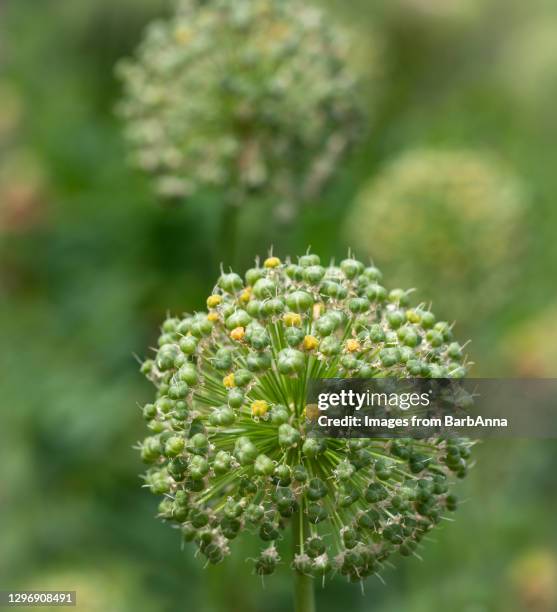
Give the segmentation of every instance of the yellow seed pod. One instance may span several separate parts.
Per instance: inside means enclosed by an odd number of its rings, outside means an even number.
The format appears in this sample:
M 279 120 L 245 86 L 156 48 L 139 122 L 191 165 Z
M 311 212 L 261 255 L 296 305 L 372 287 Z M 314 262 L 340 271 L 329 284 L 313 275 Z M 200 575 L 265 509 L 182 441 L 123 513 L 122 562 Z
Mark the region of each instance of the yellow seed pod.
M 410 309 L 406 311 L 406 317 L 409 322 L 416 324 L 420 322 L 421 321 L 421 317 L 415 310 L 411 309 Z
M 217 312 L 212 312 L 207 315 L 207 319 L 213 323 L 218 321 L 219 320 L 219 316 Z
M 247 303 L 251 299 L 252 289 L 251 287 L 246 287 L 242 292 L 239 297 L 239 300 L 243 303 Z
M 251 410 L 252 416 L 257 417 L 262 417 L 266 415 L 269 409 L 268 403 L 264 400 L 255 400 L 251 405 Z
M 288 327 L 300 326 L 302 322 L 302 319 L 300 315 L 301 314 L 289 312 L 284 314 L 283 317 L 284 324 Z
M 230 336 L 232 340 L 240 341 L 244 338 L 245 334 L 245 330 L 244 327 L 236 327 L 230 332 Z
M 281 265 L 281 260 L 277 257 L 270 257 L 266 259 L 264 263 L 264 267 L 269 268 L 275 268 Z
M 234 374 L 232 373 L 230 374 L 229 374 L 223 378 L 223 385 L 227 388 L 231 388 L 235 386 L 235 381 Z
M 350 352 L 355 352 L 360 350 L 361 346 L 358 340 L 354 339 L 350 339 L 346 341 L 346 349 Z
M 317 348 L 319 344 L 319 342 L 317 338 L 311 335 L 306 335 L 304 338 L 303 343 L 303 347 L 304 349 L 309 351 L 313 350 Z
M 214 294 L 216 295 L 212 295 L 207 298 L 207 307 L 210 308 L 214 308 L 218 306 L 222 301 L 222 296 L 218 295 Z
M 305 408 L 304 412 L 305 414 L 306 419 L 310 420 L 311 421 L 316 421 L 319 415 L 320 411 L 317 404 L 308 404 Z

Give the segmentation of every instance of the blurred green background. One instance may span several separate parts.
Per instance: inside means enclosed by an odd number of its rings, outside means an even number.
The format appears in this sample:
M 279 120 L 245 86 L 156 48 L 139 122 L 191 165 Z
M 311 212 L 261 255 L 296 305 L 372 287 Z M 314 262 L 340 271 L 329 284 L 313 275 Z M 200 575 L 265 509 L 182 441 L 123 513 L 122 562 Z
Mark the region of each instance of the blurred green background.
M 243 560 L 250 552 L 250 541 L 223 567 L 205 570 L 169 527 L 154 519 L 158 501 L 139 486 L 140 459 L 132 447 L 144 431 L 137 405 L 149 400 L 151 389 L 139 373 L 134 354 L 144 356 L 155 340 L 164 313 L 196 309 L 212 288 L 222 252 L 219 236 L 220 201 L 198 197 L 181 206 L 157 203 L 147 179 L 130 168 L 114 108 L 120 92 L 112 67 L 136 47 L 146 22 L 171 10 L 166 0 L 6 0 L 0 4 L 0 580 L 1 589 L 76 589 L 83 611 L 281 611 L 290 609 L 288 568 L 262 583 Z M 415 247 L 423 254 L 416 286 L 425 286 L 440 315 L 450 319 L 448 295 L 458 304 L 458 336 L 470 337 L 475 376 L 557 376 L 557 173 L 555 167 L 557 68 L 557 6 L 553 1 L 483 0 L 329 0 L 328 9 L 355 31 L 354 66 L 363 72 L 370 117 L 369 133 L 319 201 L 308 203 L 290 227 L 273 225 L 263 202 L 251 201 L 242 208 L 237 266 L 243 269 L 272 244 L 277 255 L 301 253 L 310 245 L 325 259 L 344 256 L 349 245 L 372 255 L 384 228 L 374 228 L 373 210 L 354 214 L 355 207 L 399 156 L 414 150 L 486 152 L 502 161 L 520 188 L 520 210 L 501 256 L 492 262 L 488 252 L 500 239 L 498 209 L 482 199 L 477 227 L 488 227 L 481 251 L 477 247 L 478 231 L 468 229 L 465 213 L 456 234 L 458 258 L 426 257 L 446 232 L 436 218 L 399 233 L 380 261 L 391 287 L 403 282 Z M 477 466 L 459 489 L 467 502 L 422 551 L 423 562 L 405 560 L 384 575 L 386 586 L 374 578 L 361 590 L 336 578 L 318 593 L 318 609 L 393 612 L 557 611 L 557 444 L 550 440 L 483 443 L 477 453 Z M 352 213 L 370 226 L 373 238 L 365 247 L 352 245 L 348 219 Z M 464 203 L 450 223 L 457 228 Z M 470 263 L 464 287 L 459 272 Z

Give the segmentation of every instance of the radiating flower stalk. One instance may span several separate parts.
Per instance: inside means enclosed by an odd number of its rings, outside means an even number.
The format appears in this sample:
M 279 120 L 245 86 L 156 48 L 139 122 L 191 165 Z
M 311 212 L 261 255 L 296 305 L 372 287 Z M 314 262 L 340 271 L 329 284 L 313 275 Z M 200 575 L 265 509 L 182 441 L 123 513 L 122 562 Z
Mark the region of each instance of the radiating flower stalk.
M 150 25 L 134 59 L 121 62 L 118 69 L 124 84 L 124 94 L 120 109 L 135 163 L 154 177 L 156 189 L 160 196 L 180 200 L 208 190 L 215 193 L 225 203 L 223 230 L 226 241 L 234 240 L 237 211 L 256 193 L 260 199 L 271 203 L 279 221 L 293 220 L 298 204 L 318 195 L 335 171 L 340 160 L 362 130 L 362 109 L 357 92 L 357 82 L 348 64 L 349 38 L 318 8 L 302 0 L 179 0 L 173 18 Z
M 223 271 L 206 303 L 206 310 L 165 319 L 155 356 L 142 364 L 142 370 L 157 388 L 156 399 L 142 408 L 151 434 L 140 444 L 142 458 L 148 465 L 144 485 L 161 498 L 159 516 L 177 527 L 185 541 L 193 542 L 202 558 L 213 565 L 225 560 L 235 539 L 246 531 L 257 534 L 263 546 L 254 563 L 254 572 L 262 576 L 272 574 L 280 563 L 290 565 L 294 573 L 296 610 L 313 611 L 313 581 L 338 573 L 355 582 L 380 573 L 391 555 L 414 556 L 426 535 L 459 505 L 456 496 L 448 491 L 453 477 L 464 477 L 468 471 L 471 443 L 460 439 L 327 439 L 310 436 L 306 425 L 315 415 L 315 406 L 306 404 L 307 383 L 314 378 L 433 377 L 463 377 L 468 363 L 462 347 L 453 338 L 452 325 L 437 318 L 424 304 L 412 306 L 409 291 L 384 288 L 380 271 L 349 256 L 338 265 L 322 266 L 318 255 L 307 253 L 294 262 L 271 255 L 241 276 L 231 271 Z M 289 557 L 281 548 L 286 529 L 292 532 L 294 551 Z

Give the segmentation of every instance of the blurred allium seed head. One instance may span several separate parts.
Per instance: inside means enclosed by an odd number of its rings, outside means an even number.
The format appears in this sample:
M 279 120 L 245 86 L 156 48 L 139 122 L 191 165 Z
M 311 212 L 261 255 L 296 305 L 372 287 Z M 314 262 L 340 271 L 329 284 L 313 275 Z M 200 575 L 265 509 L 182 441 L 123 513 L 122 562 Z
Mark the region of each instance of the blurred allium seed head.
M 416 149 L 404 153 L 386 165 L 360 194 L 346 224 L 346 239 L 361 252 L 373 254 L 378 264 L 396 277 L 398 282 L 406 284 L 416 283 L 423 298 L 434 299 L 437 307 L 461 321 L 471 324 L 471 316 L 488 315 L 505 300 L 505 292 L 513 278 L 514 263 L 519 258 L 521 241 L 520 225 L 524 206 L 524 191 L 516 178 L 495 156 L 466 150 L 445 151 L 432 149 Z
M 291 564 L 300 572 L 322 577 L 334 569 L 354 581 L 378 572 L 391 554 L 412 555 L 426 534 L 459 503 L 449 489 L 453 476 L 466 476 L 471 444 L 462 440 L 348 440 L 315 438 L 306 434 L 306 419 L 315 418 L 315 406 L 305 404 L 308 380 L 319 377 L 463 377 L 466 372 L 466 358 L 448 323 L 438 320 L 425 305 L 412 305 L 408 291 L 384 288 L 380 271 L 351 258 L 323 268 L 317 255 L 307 253 L 294 262 L 271 256 L 245 273 L 244 278 L 231 271 L 223 272 L 207 302 L 207 310 L 165 319 L 155 357 L 144 362 L 141 369 L 157 389 L 155 401 L 142 407 L 151 434 L 141 444 L 141 455 L 149 466 L 144 481 L 154 494 L 162 496 L 158 514 L 177 526 L 186 541 L 193 541 L 207 561 L 218 564 L 228 554 L 235 538 L 245 531 L 258 533 L 263 547 L 254 567 L 258 574 L 271 574 L 280 560 L 279 546 L 285 530 L 294 519 L 301 526 L 300 547 Z
M 347 64 L 347 40 L 341 31 L 331 25 L 319 9 L 299 0 L 181 0 L 174 18 L 151 24 L 133 60 L 121 63 L 119 71 L 123 79 L 125 92 L 120 111 L 127 122 L 127 134 L 138 165 L 155 175 L 159 193 L 169 196 L 187 196 L 204 187 L 226 189 L 232 198 L 240 198 L 253 190 L 265 189 L 265 194 L 291 202 L 319 191 L 334 170 L 337 162 L 360 129 L 360 111 L 356 98 L 356 83 Z

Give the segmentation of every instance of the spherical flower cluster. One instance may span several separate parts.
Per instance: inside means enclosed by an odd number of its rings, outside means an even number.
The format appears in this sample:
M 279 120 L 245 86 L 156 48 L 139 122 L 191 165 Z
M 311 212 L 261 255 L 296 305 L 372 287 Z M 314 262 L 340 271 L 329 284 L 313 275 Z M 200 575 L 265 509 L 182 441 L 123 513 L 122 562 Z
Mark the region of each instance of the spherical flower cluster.
M 175 17 L 151 24 L 134 60 L 122 62 L 119 68 L 125 91 L 121 112 L 127 123 L 126 133 L 139 166 L 155 175 L 158 191 L 163 195 L 178 197 L 188 196 L 203 187 L 224 188 L 237 200 L 254 190 L 265 190 L 266 195 L 290 201 L 319 190 L 333 171 L 337 161 L 360 129 L 360 112 L 356 99 L 356 84 L 347 64 L 347 41 L 341 32 L 329 24 L 320 10 L 300 0 L 181 0 Z
M 326 439 L 309 435 L 307 427 L 315 416 L 315 405 L 305 405 L 308 380 L 323 377 L 464 377 L 467 360 L 448 323 L 437 319 L 424 305 L 411 306 L 408 291 L 384 288 L 379 270 L 348 257 L 337 266 L 322 267 L 318 256 L 307 253 L 294 263 L 271 256 L 245 273 L 244 279 L 232 271 L 222 273 L 204 311 L 165 320 L 155 357 L 144 362 L 141 369 L 157 388 L 156 400 L 142 408 L 151 433 L 141 444 L 141 455 L 149 466 L 144 481 L 154 494 L 163 496 L 158 510 L 161 517 L 178 525 L 185 540 L 194 542 L 207 562 L 218 563 L 229 553 L 231 543 L 245 530 L 256 532 L 264 545 L 255 563 L 255 571 L 262 576 L 273 572 L 280 560 L 278 546 L 286 527 L 292 525 L 297 551 L 291 562 L 295 571 L 321 577 L 335 570 L 355 581 L 380 571 L 390 554 L 412 555 L 426 534 L 459 504 L 449 488 L 453 476 L 466 476 L 471 443 L 461 439 L 350 439 Z
M 346 239 L 362 252 L 373 254 L 378 264 L 404 284 L 416 283 L 428 299 L 434 299 L 437 306 L 462 322 L 471 324 L 471 316 L 488 315 L 505 300 L 505 290 L 513 279 L 513 263 L 519 258 L 521 241 L 520 225 L 522 218 L 524 195 L 521 184 L 496 157 L 469 150 L 416 149 L 404 153 L 388 164 L 371 183 L 364 188 L 347 220 Z

